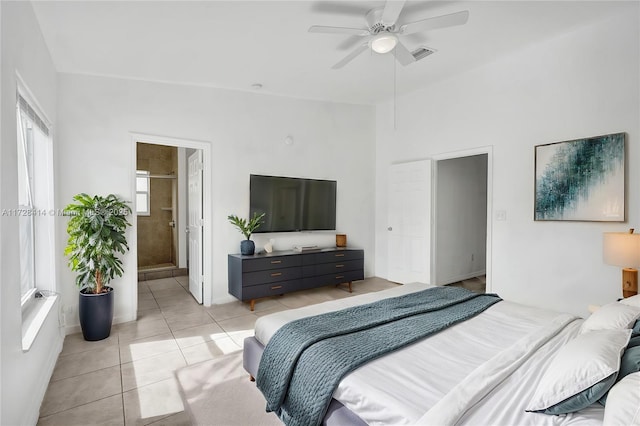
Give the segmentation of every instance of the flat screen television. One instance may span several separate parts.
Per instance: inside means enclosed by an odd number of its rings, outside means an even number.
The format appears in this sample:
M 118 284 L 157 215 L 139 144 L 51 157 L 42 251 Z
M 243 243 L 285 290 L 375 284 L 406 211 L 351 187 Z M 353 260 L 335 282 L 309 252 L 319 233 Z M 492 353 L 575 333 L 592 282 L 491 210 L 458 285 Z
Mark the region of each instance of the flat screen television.
M 263 224 L 257 229 L 256 233 L 303 231 L 320 230 L 336 230 L 336 181 L 257 175 L 251 174 L 250 179 L 250 217 L 255 213 L 266 213 Z

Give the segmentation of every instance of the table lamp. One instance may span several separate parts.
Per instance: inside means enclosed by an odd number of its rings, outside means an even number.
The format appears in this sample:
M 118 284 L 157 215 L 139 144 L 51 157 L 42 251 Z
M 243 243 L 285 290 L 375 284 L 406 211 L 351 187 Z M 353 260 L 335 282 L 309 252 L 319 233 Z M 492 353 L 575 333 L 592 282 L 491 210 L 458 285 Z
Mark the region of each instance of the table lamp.
M 623 298 L 630 297 L 638 293 L 638 272 L 636 267 L 640 265 L 640 234 L 634 234 L 634 228 L 627 232 L 618 232 L 604 233 L 603 244 L 603 257 L 606 264 L 623 267 L 622 276 L 622 280 Z

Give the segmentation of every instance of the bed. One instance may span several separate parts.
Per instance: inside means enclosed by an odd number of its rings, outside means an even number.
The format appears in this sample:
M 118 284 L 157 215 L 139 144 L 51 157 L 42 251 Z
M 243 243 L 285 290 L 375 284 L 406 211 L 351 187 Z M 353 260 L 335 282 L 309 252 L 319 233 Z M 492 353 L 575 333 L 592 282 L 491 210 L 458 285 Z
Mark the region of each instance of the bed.
M 640 372 L 640 301 L 637 296 L 624 303 L 614 303 L 603 307 L 586 320 L 568 314 L 533 308 L 506 301 L 495 302 L 466 319 L 369 361 L 344 375 L 332 393 L 318 420 L 296 419 L 278 412 L 286 424 L 371 425 L 417 424 L 422 425 L 477 425 L 490 423 L 496 425 L 565 425 L 640 424 Z M 323 321 L 324 315 L 402 298 L 406 299 L 433 292 L 440 288 L 418 283 L 413 283 L 386 290 L 266 315 L 257 319 L 254 336 L 244 341 L 244 366 L 251 376 L 260 378 L 260 366 L 266 347 L 278 340 L 278 333 L 300 321 Z M 595 401 L 606 399 L 606 407 Z M 287 394 L 287 400 L 298 398 Z

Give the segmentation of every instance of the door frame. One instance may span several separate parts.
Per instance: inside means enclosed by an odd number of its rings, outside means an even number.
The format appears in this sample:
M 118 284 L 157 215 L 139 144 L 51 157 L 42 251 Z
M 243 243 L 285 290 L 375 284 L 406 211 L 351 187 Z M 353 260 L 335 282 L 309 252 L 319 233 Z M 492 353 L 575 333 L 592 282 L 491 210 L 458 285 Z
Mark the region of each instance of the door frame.
M 132 210 L 136 211 L 135 183 L 136 179 L 136 146 L 137 142 L 202 150 L 203 154 L 203 239 L 202 243 L 203 259 L 211 258 L 213 252 L 212 217 L 212 191 L 211 184 L 212 180 L 211 167 L 212 144 L 208 141 L 203 141 L 169 137 L 133 132 L 129 132 L 131 144 L 131 163 L 133 167 L 131 171 L 132 192 L 130 196 L 132 200 Z M 211 262 L 204 261 L 202 266 L 203 276 L 203 303 L 206 307 L 211 305 L 213 288 L 212 283 L 213 271 Z M 137 242 L 137 220 L 132 222 L 132 236 L 130 244 L 130 251 L 133 255 L 136 272 L 138 267 L 137 255 L 138 251 Z M 134 292 L 134 305 L 137 313 L 137 292 Z
M 431 213 L 432 217 L 431 228 L 431 252 L 435 253 L 437 234 L 437 222 L 438 218 L 435 203 L 437 199 L 437 182 L 438 176 L 437 165 L 438 161 L 487 154 L 487 195 L 486 206 L 487 210 L 486 237 L 486 292 L 492 292 L 492 233 L 493 211 L 493 146 L 486 146 L 470 149 L 438 154 L 430 157 L 433 161 L 432 170 L 432 200 Z M 436 267 L 435 256 L 431 256 L 431 283 L 435 282 L 436 274 Z

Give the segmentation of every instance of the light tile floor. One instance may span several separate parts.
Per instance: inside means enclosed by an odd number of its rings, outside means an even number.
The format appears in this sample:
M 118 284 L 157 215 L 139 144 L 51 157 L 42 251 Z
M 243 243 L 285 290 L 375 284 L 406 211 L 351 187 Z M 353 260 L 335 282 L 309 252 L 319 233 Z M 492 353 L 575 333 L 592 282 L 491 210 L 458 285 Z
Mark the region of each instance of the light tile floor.
M 138 282 L 138 320 L 113 326 L 110 338 L 96 342 L 86 342 L 79 333 L 67 336 L 40 410 L 39 425 L 87 425 L 92 424 L 125 425 L 189 425 L 189 419 L 184 410 L 174 376 L 175 371 L 185 366 L 241 350 L 243 338 L 253 334 L 254 323 L 259 316 L 270 313 L 389 288 L 397 284 L 375 277 L 353 283 L 353 294 L 340 287 L 326 287 L 258 300 L 252 313 L 246 303 L 234 302 L 207 308 L 197 304 L 188 291 L 188 276 Z

